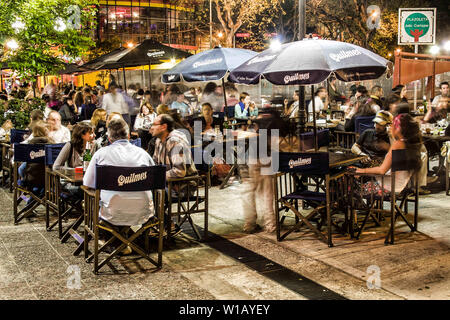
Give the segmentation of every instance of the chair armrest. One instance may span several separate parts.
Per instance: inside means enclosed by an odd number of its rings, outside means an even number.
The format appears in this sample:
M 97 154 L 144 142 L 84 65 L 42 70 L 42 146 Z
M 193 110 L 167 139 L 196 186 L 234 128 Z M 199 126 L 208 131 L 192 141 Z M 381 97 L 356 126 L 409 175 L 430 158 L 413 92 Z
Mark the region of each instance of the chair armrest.
M 177 182 L 190 181 L 202 179 L 203 178 L 199 175 L 194 175 L 196 176 L 191 176 L 179 178 L 168 178 L 167 181 L 169 183 Z
M 95 193 L 96 193 L 95 189 L 90 188 L 86 186 L 82 185 L 81 188 L 86 194 L 92 197 L 95 197 Z

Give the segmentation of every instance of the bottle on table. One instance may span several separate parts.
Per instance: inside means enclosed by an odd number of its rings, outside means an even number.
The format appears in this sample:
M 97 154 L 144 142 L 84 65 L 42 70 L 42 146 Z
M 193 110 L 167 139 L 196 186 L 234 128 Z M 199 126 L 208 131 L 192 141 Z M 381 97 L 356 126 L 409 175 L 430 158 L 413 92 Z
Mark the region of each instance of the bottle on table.
M 91 148 L 91 144 L 89 143 L 87 143 L 85 152 L 83 156 L 83 171 L 85 172 L 87 169 L 92 158 L 92 155 L 90 150 Z

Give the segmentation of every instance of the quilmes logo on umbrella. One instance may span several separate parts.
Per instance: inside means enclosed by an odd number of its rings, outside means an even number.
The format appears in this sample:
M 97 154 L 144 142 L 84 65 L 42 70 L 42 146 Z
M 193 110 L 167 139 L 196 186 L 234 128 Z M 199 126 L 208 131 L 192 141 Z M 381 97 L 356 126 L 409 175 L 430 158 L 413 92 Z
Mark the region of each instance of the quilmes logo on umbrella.
M 355 49 L 351 50 L 342 50 L 338 53 L 330 53 L 329 56 L 331 59 L 337 62 L 339 62 L 342 60 L 347 59 L 352 57 L 357 56 L 362 54 L 359 50 Z
M 156 57 L 160 57 L 164 56 L 165 52 L 166 51 L 158 51 L 150 50 L 147 52 L 147 56 L 151 58 Z
M 310 74 L 309 72 L 307 73 L 302 73 L 304 74 L 298 73 L 296 73 L 292 75 L 286 75 L 284 78 L 284 83 L 287 84 L 296 81 L 300 81 L 307 80 L 310 78 Z
M 123 186 L 124 184 L 128 184 L 146 180 L 147 178 L 147 172 L 142 172 L 144 173 L 132 173 L 131 175 L 127 176 L 120 175 L 117 180 L 119 186 Z
M 292 158 L 289 162 L 289 165 L 290 169 L 294 169 L 292 168 L 301 166 L 310 165 L 312 161 L 312 160 L 311 156 L 310 158 L 298 158 L 298 160 L 293 160 Z
M 208 59 L 204 61 L 200 61 L 196 62 L 193 64 L 193 68 L 197 68 L 203 66 L 215 64 L 221 63 L 223 60 L 223 58 L 218 58 L 216 59 Z

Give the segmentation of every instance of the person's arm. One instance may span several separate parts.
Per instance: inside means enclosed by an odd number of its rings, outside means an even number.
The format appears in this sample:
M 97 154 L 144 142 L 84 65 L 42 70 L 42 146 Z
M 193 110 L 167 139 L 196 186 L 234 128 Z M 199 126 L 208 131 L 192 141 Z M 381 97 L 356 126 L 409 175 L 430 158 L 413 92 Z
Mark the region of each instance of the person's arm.
M 181 144 L 177 144 L 172 146 L 173 147 L 169 150 L 168 150 L 170 158 L 171 164 L 171 169 L 167 171 L 166 172 L 166 178 L 182 178 L 186 176 L 187 168 L 186 160 L 184 154 L 185 151 Z
M 63 168 L 68 160 L 70 152 L 71 145 L 70 143 L 66 143 L 60 152 L 57 158 L 54 163 L 52 168 L 53 170 L 57 170 Z
M 357 168 L 356 173 L 379 174 L 383 175 L 391 168 L 392 164 L 392 150 L 397 150 L 402 149 L 405 147 L 404 143 L 398 140 L 394 142 L 394 143 L 387 154 L 386 154 L 385 158 L 383 162 L 380 166 L 371 168 L 358 169 Z

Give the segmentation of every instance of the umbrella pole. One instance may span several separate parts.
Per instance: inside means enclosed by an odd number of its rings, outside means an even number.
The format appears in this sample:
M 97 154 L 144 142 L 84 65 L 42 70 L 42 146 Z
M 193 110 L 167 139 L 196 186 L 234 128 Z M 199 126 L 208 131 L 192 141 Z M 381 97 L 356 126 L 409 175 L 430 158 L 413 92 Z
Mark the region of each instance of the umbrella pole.
M 223 95 L 224 101 L 224 113 L 225 111 L 226 106 L 227 108 L 226 92 L 224 80 L 224 78 L 222 78 Z
M 0 74 L 1 86 L 1 91 L 5 90 L 4 89 L 3 82 L 3 70 L 0 70 Z
M 297 131 L 298 141 L 301 141 L 301 134 L 305 132 L 305 125 L 307 121 L 308 115 L 308 111 L 305 105 L 305 87 L 300 85 L 299 86 L 299 106 L 297 124 Z M 300 143 L 299 146 L 300 148 Z
M 123 73 L 124 87 L 125 92 L 127 91 L 126 76 L 125 71 L 125 67 L 123 67 Z
M 315 151 L 316 153 L 318 150 L 318 141 L 317 132 L 316 119 L 316 115 L 315 110 L 316 112 L 315 105 L 314 86 L 315 85 L 311 85 L 312 102 L 313 120 L 314 139 L 314 143 Z

